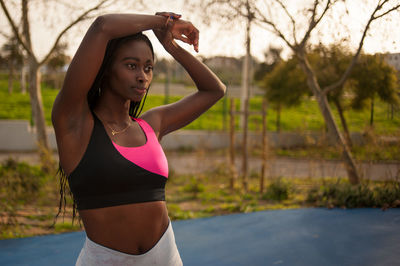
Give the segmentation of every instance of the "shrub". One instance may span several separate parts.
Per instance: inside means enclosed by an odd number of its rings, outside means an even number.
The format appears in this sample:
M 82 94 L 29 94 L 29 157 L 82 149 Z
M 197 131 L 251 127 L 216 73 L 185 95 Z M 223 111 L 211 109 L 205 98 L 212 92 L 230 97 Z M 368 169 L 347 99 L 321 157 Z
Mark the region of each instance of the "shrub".
M 10 202 L 15 201 L 24 202 L 32 200 L 36 197 L 41 186 L 44 174 L 38 167 L 31 166 L 26 163 L 22 162 L 18 162 L 12 159 L 7 159 L 0 168 L 0 198 L 6 200 Z
M 262 197 L 262 199 L 268 200 L 274 200 L 279 201 L 286 200 L 289 198 L 290 194 L 292 191 L 292 184 L 288 181 L 286 181 L 281 178 L 277 178 L 272 181 L 267 187 L 266 191 Z
M 307 198 L 307 203 L 312 203 L 318 206 L 333 207 L 358 208 L 363 207 L 389 207 L 391 206 L 396 207 L 400 199 L 400 185 L 398 181 L 388 181 L 383 183 L 383 184 L 367 182 L 356 185 L 352 185 L 347 182 L 342 182 L 339 180 L 336 182 L 328 182 L 324 181 L 323 185 L 313 187 L 308 191 Z
M 205 188 L 205 186 L 199 182 L 196 178 L 192 177 L 190 180 L 189 184 L 183 186 L 182 191 L 191 193 L 193 194 L 193 198 L 197 198 L 198 194 L 199 193 L 204 192 Z
M 378 206 L 383 206 L 381 207 L 387 206 L 400 207 L 395 203 L 400 201 L 400 182 L 398 181 L 388 181 L 390 182 L 386 182 L 383 186 L 377 187 L 375 189 L 376 201 Z
M 185 211 L 180 208 L 179 205 L 175 204 L 168 204 L 167 206 L 168 210 L 168 214 L 171 220 L 180 220 L 189 219 L 194 217 L 193 213 L 190 211 Z
M 18 206 L 28 202 L 34 201 L 38 195 L 44 179 L 44 174 L 39 167 L 34 167 L 22 162 L 18 162 L 12 159 L 7 159 L 0 167 L 0 212 L 2 215 L 0 223 L 3 224 L 16 224 L 15 215 Z

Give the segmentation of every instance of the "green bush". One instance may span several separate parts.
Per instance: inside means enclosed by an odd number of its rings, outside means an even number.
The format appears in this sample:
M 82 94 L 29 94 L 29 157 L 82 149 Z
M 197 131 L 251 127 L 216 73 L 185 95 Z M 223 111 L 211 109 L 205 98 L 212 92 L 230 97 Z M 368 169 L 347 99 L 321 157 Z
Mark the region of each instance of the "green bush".
M 267 187 L 266 192 L 263 194 L 262 199 L 266 200 L 270 200 L 281 201 L 289 199 L 290 194 L 292 191 L 293 186 L 292 185 L 289 181 L 284 180 L 281 178 L 277 178 L 272 181 Z
M 205 188 L 205 186 L 199 182 L 196 178 L 192 177 L 189 183 L 182 187 L 182 191 L 185 192 L 191 193 L 193 194 L 193 198 L 197 198 L 198 194 L 199 193 L 204 192 Z
M 167 204 L 168 212 L 168 214 L 171 220 L 182 220 L 194 218 L 194 216 L 192 212 L 190 211 L 185 211 L 180 208 L 179 205 L 175 204 Z
M 15 218 L 18 207 L 28 202 L 35 201 L 38 195 L 44 181 L 44 175 L 40 168 L 28 165 L 27 163 L 19 162 L 12 159 L 7 159 L 0 167 L 0 225 L 16 224 L 16 218 Z
M 400 207 L 399 200 L 400 202 L 400 182 L 398 181 L 388 181 L 390 182 L 386 182 L 383 186 L 377 187 L 375 189 L 376 201 L 378 205 L 383 207 L 385 206 Z
M 12 159 L 7 159 L 0 168 L 0 199 L 3 201 L 25 203 L 23 202 L 34 200 L 38 193 L 44 179 L 44 174 L 39 167 L 31 166 L 26 163 L 22 162 L 18 162 Z
M 375 184 L 368 182 L 355 185 L 339 180 L 335 182 L 328 182 L 324 181 L 324 184 L 318 187 L 316 186 L 310 189 L 307 195 L 307 202 L 318 206 L 331 207 L 353 208 L 368 207 L 397 207 L 398 203 L 400 200 L 400 186 L 398 181 L 388 181 L 381 184 L 377 183 Z

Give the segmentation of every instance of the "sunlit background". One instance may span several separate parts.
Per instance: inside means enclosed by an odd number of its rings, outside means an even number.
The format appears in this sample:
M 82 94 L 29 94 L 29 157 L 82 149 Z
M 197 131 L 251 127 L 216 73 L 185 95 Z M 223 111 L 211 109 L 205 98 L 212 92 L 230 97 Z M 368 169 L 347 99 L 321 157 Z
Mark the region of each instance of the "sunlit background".
M 244 19 L 239 16 L 232 16 L 229 20 L 217 16 L 218 12 L 214 13 L 204 11 L 202 7 L 203 1 L 187 1 L 183 0 L 161 1 L 152 0 L 144 1 L 128 1 L 118 0 L 95 14 L 116 13 L 132 13 L 153 14 L 159 11 L 170 11 L 181 14 L 183 19 L 191 20 L 200 31 L 200 56 L 225 56 L 240 57 L 245 54 L 245 36 L 246 24 Z M 376 1 L 352 0 L 336 4 L 322 21 L 317 34 L 315 31 L 311 42 L 315 44 L 321 42 L 325 44 L 342 42 L 353 49 L 357 47 L 363 29 L 368 21 L 369 15 L 373 9 Z M 48 51 L 55 40 L 55 36 L 69 23 L 85 10 L 100 1 L 45 1 L 43 5 L 42 1 L 33 1 L 30 8 L 37 12 L 30 12 L 33 48 L 42 57 Z M 400 34 L 395 34 L 400 27 L 399 12 L 394 12 L 382 20 L 373 22 L 363 48 L 366 53 L 400 53 Z M 255 24 L 252 28 L 251 33 L 252 43 L 251 47 L 252 55 L 263 61 L 265 51 L 271 46 L 281 46 L 285 51 L 286 57 L 291 53 L 281 40 L 259 25 Z M 84 34 L 94 18 L 80 23 L 72 28 L 61 40 L 68 44 L 67 54 L 72 56 L 76 50 Z M 273 13 L 276 23 L 284 29 L 290 24 L 283 14 Z M 10 28 L 3 12 L 0 17 L 0 32 L 10 35 Z M 167 55 L 163 48 L 159 45 L 152 33 L 148 32 L 159 56 L 166 57 Z M 7 1 L 12 11 L 13 17 L 17 22 L 20 12 L 12 1 Z M 294 12 L 303 8 L 299 1 L 291 0 L 289 5 L 290 10 Z M 297 23 L 306 23 L 305 17 L 300 14 L 296 16 Z M 254 1 L 259 3 L 260 8 L 267 13 L 265 5 L 269 1 Z M 0 44 L 5 42 L 4 36 L 0 36 Z M 307 1 L 300 1 L 304 6 Z M 216 7 L 212 9 L 220 9 Z
M 33 63 L 29 68 L 26 54 L 20 46 L 15 55 L 10 47 L 16 42 L 4 12 L 0 12 L 0 239 L 78 230 L 79 226 L 71 223 L 70 206 L 67 210 L 65 222 L 59 220 L 53 228 L 49 227 L 58 208 L 59 191 L 56 176 L 58 158 L 51 118 L 51 111 L 55 97 L 61 88 L 67 67 L 86 31 L 97 16 L 109 13 L 129 13 L 152 14 L 159 11 L 170 11 L 181 14 L 183 19 L 191 21 L 200 31 L 200 45 L 198 54 L 188 45 L 178 42 L 213 70 L 227 86 L 227 94 L 218 103 L 188 126 L 165 137 L 162 142 L 170 164 L 170 178 L 167 188 L 168 213 L 173 220 L 205 217 L 233 213 L 276 209 L 316 207 L 341 208 L 376 207 L 384 209 L 400 207 L 400 74 L 400 2 L 392 0 L 377 15 L 397 9 L 371 23 L 363 42 L 362 50 L 349 75 L 344 75 L 359 46 L 365 28 L 376 5 L 385 1 L 362 0 L 332 1 L 299 0 L 271 1 L 208 0 L 204 1 L 109 0 L 101 9 L 91 12 L 89 17 L 73 26 L 61 37 L 58 49 L 38 70 Z M 54 0 L 44 1 L 30 0 L 29 5 L 29 19 L 33 52 L 40 62 L 53 46 L 60 32 L 87 10 L 97 5 L 100 1 Z M 151 31 L 146 31 L 155 48 L 156 60 L 153 82 L 144 109 L 176 101 L 196 90 L 194 84 L 183 68 L 165 51 Z M 32 116 L 30 87 L 28 77 L 40 74 L 42 79 L 38 89 L 42 97 L 44 110 L 42 130 L 35 122 L 40 118 Z M 301 47 L 301 41 L 308 28 L 312 3 L 319 3 L 316 14 L 321 15 L 327 2 L 335 2 L 310 35 L 307 45 Z M 22 37 L 21 0 L 0 1 L 7 8 Z M 246 1 L 255 15 L 250 25 L 250 50 L 246 55 L 246 35 L 247 19 L 243 16 Z M 49 140 L 48 147 L 37 145 L 38 132 L 47 132 Z M 331 113 L 324 116 L 322 111 L 329 108 Z M 279 3 L 285 3 L 285 10 Z

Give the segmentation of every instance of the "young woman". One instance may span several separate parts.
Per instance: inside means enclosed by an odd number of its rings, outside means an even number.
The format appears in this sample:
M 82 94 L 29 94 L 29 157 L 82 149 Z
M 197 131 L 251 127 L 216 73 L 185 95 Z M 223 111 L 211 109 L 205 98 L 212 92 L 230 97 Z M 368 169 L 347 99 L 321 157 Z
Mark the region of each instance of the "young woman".
M 73 195 L 74 203 L 83 222 L 87 237 L 76 264 L 81 265 L 182 265 L 176 245 L 165 202 L 164 188 L 168 177 L 168 164 L 159 142 L 163 136 L 188 124 L 208 109 L 224 95 L 225 87 L 217 77 L 203 64 L 176 43 L 177 39 L 192 45 L 198 51 L 199 32 L 190 22 L 180 19 L 180 15 L 163 12 L 155 15 L 121 14 L 111 14 L 98 17 L 90 27 L 83 39 L 68 69 L 63 86 L 54 103 L 52 114 L 52 119 L 55 130 L 61 167 L 67 179 Z M 154 59 L 153 48 L 147 37 L 140 32 L 151 29 L 167 52 L 185 68 L 197 86 L 197 91 L 177 102 L 151 109 L 138 117 L 152 80 Z M 66 178 L 62 182 L 65 188 Z

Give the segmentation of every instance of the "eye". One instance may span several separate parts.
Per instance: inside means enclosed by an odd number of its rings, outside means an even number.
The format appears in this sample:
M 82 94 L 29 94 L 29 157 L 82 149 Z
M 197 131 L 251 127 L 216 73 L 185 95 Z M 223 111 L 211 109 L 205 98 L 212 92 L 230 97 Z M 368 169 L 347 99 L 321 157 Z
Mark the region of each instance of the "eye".
M 135 69 L 136 67 L 136 65 L 132 63 L 128 63 L 130 64 L 127 64 L 127 67 L 130 69 Z
M 145 72 L 149 72 L 153 70 L 153 66 L 149 65 L 145 67 Z

